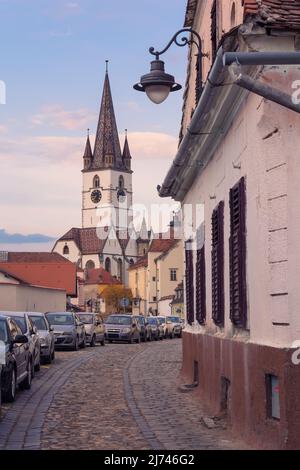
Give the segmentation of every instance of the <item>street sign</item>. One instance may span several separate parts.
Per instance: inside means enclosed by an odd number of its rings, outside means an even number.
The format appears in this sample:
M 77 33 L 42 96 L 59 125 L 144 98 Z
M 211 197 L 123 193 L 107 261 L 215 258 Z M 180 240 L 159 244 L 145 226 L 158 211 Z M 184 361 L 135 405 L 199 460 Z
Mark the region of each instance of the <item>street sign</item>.
M 129 307 L 130 303 L 129 299 L 128 298 L 124 298 L 120 300 L 120 306 L 124 308 Z

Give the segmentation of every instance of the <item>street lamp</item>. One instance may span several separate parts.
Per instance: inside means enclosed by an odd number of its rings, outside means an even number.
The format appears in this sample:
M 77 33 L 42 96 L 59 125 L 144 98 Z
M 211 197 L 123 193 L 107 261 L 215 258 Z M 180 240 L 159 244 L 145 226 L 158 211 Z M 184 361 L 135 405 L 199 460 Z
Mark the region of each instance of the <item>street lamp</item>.
M 160 104 L 168 98 L 170 92 L 174 92 L 179 90 L 183 87 L 175 82 L 175 78 L 172 75 L 165 73 L 165 63 L 160 58 L 171 46 L 174 42 L 178 47 L 195 44 L 198 50 L 197 57 L 197 76 L 201 78 L 198 82 L 197 87 L 197 96 L 201 94 L 203 86 L 202 79 L 202 57 L 208 57 L 208 54 L 202 54 L 202 41 L 200 36 L 197 32 L 190 28 L 183 28 L 176 33 L 165 48 L 161 51 L 155 51 L 154 46 L 149 49 L 150 54 L 155 56 L 155 60 L 151 62 L 151 69 L 149 73 L 142 76 L 140 82 L 134 85 L 134 89 L 138 91 L 145 92 L 150 100 L 156 104 Z M 181 42 L 179 42 L 179 36 L 183 33 L 189 33 L 189 37 L 185 36 L 181 37 Z

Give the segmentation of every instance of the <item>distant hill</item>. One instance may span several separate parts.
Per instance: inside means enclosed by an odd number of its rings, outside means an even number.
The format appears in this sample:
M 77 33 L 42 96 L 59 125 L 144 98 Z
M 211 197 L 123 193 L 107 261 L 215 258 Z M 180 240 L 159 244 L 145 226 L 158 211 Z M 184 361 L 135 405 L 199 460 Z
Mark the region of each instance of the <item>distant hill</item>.
M 41 243 L 45 243 L 50 242 L 55 240 L 55 238 L 40 234 L 31 234 L 27 235 L 19 234 L 11 234 L 7 233 L 4 229 L 0 229 L 0 243 L 17 244 L 24 244 Z

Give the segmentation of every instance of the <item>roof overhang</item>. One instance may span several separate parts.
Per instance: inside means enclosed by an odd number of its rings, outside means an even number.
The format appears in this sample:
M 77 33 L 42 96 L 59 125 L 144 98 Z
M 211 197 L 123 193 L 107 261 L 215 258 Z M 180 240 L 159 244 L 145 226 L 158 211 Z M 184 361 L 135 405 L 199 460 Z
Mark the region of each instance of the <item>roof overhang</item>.
M 234 84 L 231 76 L 227 68 L 224 68 L 223 61 L 223 47 L 220 47 L 214 64 L 208 78 L 203 92 L 188 129 L 180 146 L 177 154 L 159 192 L 160 197 L 171 197 L 177 201 L 182 201 L 186 195 L 197 176 L 201 174 L 213 156 L 220 143 L 228 131 L 243 102 L 250 92 L 240 88 Z M 247 72 L 251 73 L 251 69 L 247 67 Z M 257 70 L 257 67 L 252 68 L 252 72 Z

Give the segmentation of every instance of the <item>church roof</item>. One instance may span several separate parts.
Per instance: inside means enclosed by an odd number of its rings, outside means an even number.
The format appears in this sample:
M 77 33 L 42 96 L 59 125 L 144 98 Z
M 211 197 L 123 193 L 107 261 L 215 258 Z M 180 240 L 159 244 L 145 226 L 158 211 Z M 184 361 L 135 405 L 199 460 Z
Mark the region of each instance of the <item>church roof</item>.
M 113 276 L 102 267 L 94 269 L 88 269 L 85 271 L 86 275 L 86 277 L 84 281 L 84 284 L 89 285 L 93 285 L 97 284 L 98 285 L 103 284 L 101 285 L 121 284 L 121 282 L 113 277 Z
M 108 166 L 121 169 L 123 168 L 123 162 L 117 127 L 109 79 L 108 72 L 106 72 L 99 118 L 95 141 L 94 154 L 91 169 L 96 170 L 104 168 Z M 104 163 L 106 155 L 112 157 L 112 163 L 108 165 Z
M 123 153 L 123 160 L 127 159 L 130 160 L 132 158 L 131 155 L 129 147 L 127 134 L 126 134 L 124 146 Z
M 88 134 L 87 139 L 84 155 L 84 158 L 87 158 L 92 159 L 93 155 L 90 141 L 89 135 Z
M 99 238 L 97 232 L 97 228 L 73 228 L 64 235 L 58 241 L 74 241 L 78 247 L 82 254 L 88 254 L 101 253 L 103 250 L 106 242 L 106 238 L 102 239 Z

